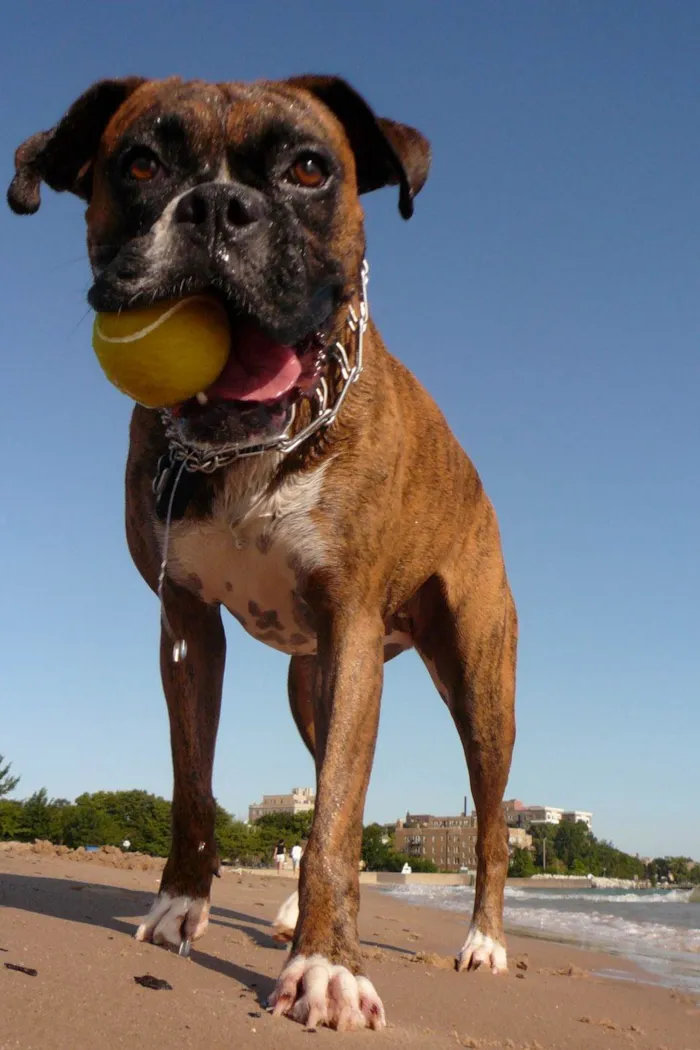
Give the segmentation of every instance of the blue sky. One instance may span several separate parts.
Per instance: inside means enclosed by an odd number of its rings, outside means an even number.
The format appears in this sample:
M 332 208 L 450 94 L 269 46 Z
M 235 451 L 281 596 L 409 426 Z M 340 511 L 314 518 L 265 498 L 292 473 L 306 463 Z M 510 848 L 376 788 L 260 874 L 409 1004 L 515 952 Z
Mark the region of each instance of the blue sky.
M 698 250 L 700 164 L 697 44 L 700 37 L 700 7 L 680 2 L 389 3 L 235 3 L 27 2 L 5 11 L 0 49 L 3 176 L 10 180 L 12 149 L 29 134 L 49 126 L 95 78 L 132 73 L 233 80 L 327 71 L 347 76 L 379 113 L 417 125 L 433 141 L 433 171 L 409 224 L 399 219 L 393 190 L 366 197 L 372 310 L 386 341 L 432 392 L 481 473 L 498 513 L 521 625 L 518 701 L 519 735 L 508 794 L 526 801 L 594 810 L 594 830 L 630 851 L 700 855 L 700 616 L 698 612 L 700 501 Z M 40 214 L 24 220 L 2 212 L 3 396 L 0 525 L 3 572 L 0 751 L 13 761 L 24 795 L 45 784 L 53 796 L 136 786 L 169 795 L 171 779 L 167 724 L 157 668 L 158 606 L 130 563 L 123 536 L 122 479 L 130 404 L 103 380 L 92 354 L 85 294 L 89 284 L 80 201 L 46 191 Z M 313 782 L 312 766 L 292 726 L 285 695 L 286 658 L 252 642 L 232 620 L 215 791 L 224 805 L 241 815 L 259 795 Z M 418 659 L 410 653 L 387 668 L 378 750 L 366 817 L 392 820 L 408 811 L 458 812 L 466 789 L 464 762 L 452 724 Z

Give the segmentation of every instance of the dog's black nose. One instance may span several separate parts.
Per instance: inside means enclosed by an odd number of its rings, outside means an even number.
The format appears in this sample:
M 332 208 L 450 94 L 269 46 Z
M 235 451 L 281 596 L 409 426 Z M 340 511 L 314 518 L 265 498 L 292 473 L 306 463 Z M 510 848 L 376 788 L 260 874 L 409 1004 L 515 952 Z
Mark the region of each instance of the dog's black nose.
M 264 210 L 264 197 L 257 191 L 246 186 L 212 183 L 196 187 L 180 199 L 175 209 L 174 222 L 187 228 L 190 234 L 207 241 L 214 240 L 217 236 L 231 240 L 249 232 L 262 217 Z

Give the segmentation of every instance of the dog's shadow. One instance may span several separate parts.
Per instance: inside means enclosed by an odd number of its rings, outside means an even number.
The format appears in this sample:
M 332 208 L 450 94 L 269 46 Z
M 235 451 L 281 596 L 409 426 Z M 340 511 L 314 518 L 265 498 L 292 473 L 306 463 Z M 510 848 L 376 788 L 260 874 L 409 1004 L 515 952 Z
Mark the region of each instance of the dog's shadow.
M 0 877 L 0 907 L 17 909 L 64 920 L 100 927 L 129 937 L 133 936 L 136 926 L 123 920 L 120 916 L 132 916 L 138 920 L 147 913 L 153 901 L 153 893 L 121 887 L 68 879 L 18 875 L 3 873 Z M 266 975 L 213 955 L 194 947 L 190 957 L 194 963 L 233 979 L 256 994 L 263 1004 L 274 988 L 275 981 Z M 210 923 L 238 932 L 260 947 L 280 949 L 267 930 L 272 924 L 267 920 L 213 905 L 210 915 Z

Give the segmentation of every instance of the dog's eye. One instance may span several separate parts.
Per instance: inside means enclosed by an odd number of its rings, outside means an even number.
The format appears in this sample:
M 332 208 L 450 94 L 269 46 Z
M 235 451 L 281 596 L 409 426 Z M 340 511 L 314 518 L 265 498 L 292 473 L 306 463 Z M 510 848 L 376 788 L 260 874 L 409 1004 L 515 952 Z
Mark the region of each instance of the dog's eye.
M 321 188 L 328 180 L 328 172 L 324 160 L 317 155 L 309 152 L 298 157 L 288 170 L 287 175 L 288 180 L 303 188 L 314 189 Z
M 138 182 L 146 182 L 150 181 L 157 175 L 161 168 L 161 164 L 155 155 L 148 150 L 137 150 L 128 155 L 125 162 L 124 171 L 125 176 L 129 179 Z

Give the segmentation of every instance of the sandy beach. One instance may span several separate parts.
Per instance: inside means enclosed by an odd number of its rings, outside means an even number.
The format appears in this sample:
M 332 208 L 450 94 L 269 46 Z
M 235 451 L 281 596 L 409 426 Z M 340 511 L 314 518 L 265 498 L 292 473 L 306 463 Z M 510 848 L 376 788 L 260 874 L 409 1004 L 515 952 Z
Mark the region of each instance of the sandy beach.
M 240 875 L 229 869 L 215 882 L 211 926 L 187 961 L 165 950 L 135 942 L 131 935 L 158 887 L 160 862 L 132 858 L 133 868 L 123 867 L 121 858 L 77 859 L 6 847 L 0 850 L 0 1050 L 81 1050 L 88 1047 L 206 1048 L 306 1046 L 311 1034 L 295 1023 L 270 1017 L 263 1006 L 285 958 L 285 950 L 272 942 L 270 925 L 278 905 L 292 889 L 292 880 L 269 873 Z M 465 923 L 456 915 L 395 900 L 368 885 L 362 889 L 361 933 L 370 975 L 384 1000 L 389 1026 L 386 1032 L 340 1035 L 323 1029 L 316 1034 L 325 1040 L 365 1040 L 393 1046 L 500 1048 L 515 1050 L 582 1050 L 628 1046 L 644 1050 L 696 1050 L 700 1043 L 700 1007 L 687 995 L 643 982 L 648 978 L 622 959 L 528 938 L 509 937 L 510 975 L 498 979 L 484 973 L 457 975 L 451 968 L 452 956 L 464 937 Z M 147 974 L 168 982 L 172 989 L 151 990 L 133 979 Z M 7 966 L 36 970 L 35 976 Z M 601 974 L 614 971 L 616 979 Z

